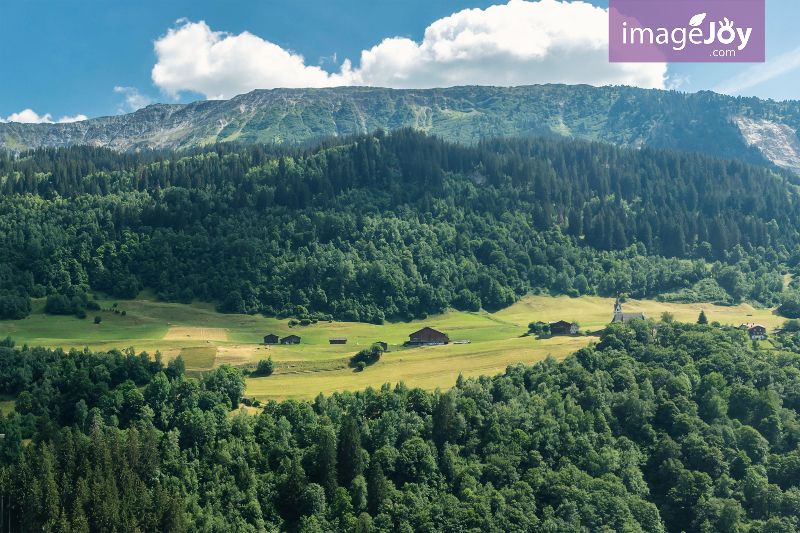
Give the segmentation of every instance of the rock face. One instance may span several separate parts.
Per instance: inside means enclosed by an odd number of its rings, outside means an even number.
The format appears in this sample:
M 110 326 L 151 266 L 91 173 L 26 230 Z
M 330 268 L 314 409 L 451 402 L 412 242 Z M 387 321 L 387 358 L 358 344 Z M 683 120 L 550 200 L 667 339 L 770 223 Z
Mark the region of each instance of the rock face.
M 309 144 L 323 138 L 397 127 L 416 127 L 450 141 L 474 144 L 487 137 L 518 135 L 548 135 L 610 142 L 621 146 L 670 148 L 701 151 L 758 164 L 770 164 L 796 169 L 800 160 L 797 133 L 800 128 L 800 102 L 777 102 L 734 98 L 707 92 L 692 94 L 624 87 L 540 85 L 505 88 L 471 86 L 422 90 L 400 90 L 360 87 L 258 90 L 228 100 L 195 102 L 191 104 L 155 104 L 130 114 L 63 124 L 0 123 L 0 146 L 17 153 L 28 148 L 68 146 L 78 144 L 104 146 L 123 151 L 147 149 L 178 149 L 222 141 Z
M 731 119 L 736 123 L 743 135 L 748 145 L 755 146 L 763 153 L 765 157 L 780 167 L 789 168 L 800 176 L 800 140 L 796 130 L 787 125 L 763 119 L 753 119 L 742 116 L 735 116 Z

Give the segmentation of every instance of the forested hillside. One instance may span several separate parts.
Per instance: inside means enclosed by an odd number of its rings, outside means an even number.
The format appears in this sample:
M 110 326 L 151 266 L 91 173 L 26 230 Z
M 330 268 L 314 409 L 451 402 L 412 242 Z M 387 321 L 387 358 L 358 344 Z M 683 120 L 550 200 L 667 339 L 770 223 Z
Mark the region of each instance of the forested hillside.
M 188 302 L 195 298 L 218 301 L 220 311 L 304 317 L 308 315 L 381 323 L 386 318 L 421 317 L 453 307 L 468 310 L 503 308 L 532 289 L 572 294 L 626 295 L 688 301 L 777 305 L 784 283 L 783 272 L 800 262 L 800 187 L 766 169 L 695 153 L 645 149 L 621 149 L 606 144 L 545 139 L 495 139 L 473 147 L 450 144 L 410 129 L 327 142 L 308 150 L 226 144 L 175 154 L 122 154 L 99 148 L 39 149 L 15 160 L 0 155 L 0 285 L 3 317 L 20 318 L 30 310 L 29 297 L 48 297 L 48 312 L 85 314 L 93 289 L 132 299 L 144 286 L 154 288 L 163 300 Z
M 0 423 L 7 438 L 0 442 L 0 480 L 14 530 L 67 532 L 187 531 L 386 532 L 518 531 L 539 532 L 587 531 L 764 533 L 800 531 L 800 424 L 800 355 L 787 351 L 762 351 L 740 330 L 676 323 L 660 325 L 654 336 L 654 321 L 608 325 L 596 346 L 581 349 L 560 363 L 551 358 L 532 367 L 509 367 L 502 376 L 459 379 L 451 391 L 430 393 L 399 384 L 317 398 L 314 402 L 269 402 L 254 417 L 242 412 L 230 419 L 227 412 L 236 406 L 246 383 L 239 370 L 224 366 L 198 381 L 184 377 L 180 358 L 165 367 L 146 354 L 18 348 L 8 338 L 0 347 L 0 392 L 20 393 L 15 414 Z M 25 448 L 20 437 L 34 438 Z

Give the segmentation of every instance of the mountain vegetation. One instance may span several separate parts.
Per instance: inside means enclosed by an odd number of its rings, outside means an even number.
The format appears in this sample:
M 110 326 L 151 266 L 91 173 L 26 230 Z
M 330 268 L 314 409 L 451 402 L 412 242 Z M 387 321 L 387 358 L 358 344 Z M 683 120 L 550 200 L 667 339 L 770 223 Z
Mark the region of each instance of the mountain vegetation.
M 127 115 L 99 118 L 68 124 L 34 124 L 0 123 L 0 146 L 15 152 L 41 147 L 62 147 L 81 144 L 108 147 L 124 151 L 147 149 L 180 149 L 224 141 L 251 143 L 310 145 L 325 138 L 410 127 L 434 134 L 448 141 L 474 145 L 489 137 L 545 135 L 611 143 L 622 146 L 665 148 L 702 152 L 761 165 L 777 165 L 800 172 L 800 102 L 792 101 L 779 102 L 728 96 L 710 92 L 686 93 L 619 86 L 595 87 L 584 85 L 540 85 L 516 87 L 459 87 L 419 90 L 399 90 L 365 87 L 257 90 L 226 101 L 203 101 L 190 104 L 156 104 Z
M 784 274 L 800 263 L 800 188 L 795 181 L 764 168 L 696 153 L 649 149 L 622 149 L 607 144 L 539 138 L 486 140 L 473 147 L 452 144 L 409 128 L 327 141 L 309 149 L 223 144 L 171 154 L 155 152 L 123 154 L 102 148 L 37 149 L 14 159 L 0 154 L 0 312 L 3 318 L 23 318 L 30 310 L 30 298 L 48 297 L 46 311 L 82 315 L 95 308 L 91 290 L 133 299 L 144 286 L 154 288 L 162 300 L 188 302 L 196 298 L 218 302 L 219 311 L 374 322 L 426 316 L 453 307 L 463 310 L 501 309 L 530 291 L 662 298 L 669 301 L 748 302 L 772 307 L 784 299 Z
M 763 351 L 741 330 L 675 322 L 660 325 L 635 319 L 606 326 L 598 344 L 580 350 L 559 363 L 551 357 L 531 367 L 509 367 L 503 375 L 460 378 L 450 391 L 431 393 L 402 384 L 317 397 L 313 402 L 271 401 L 252 416 L 243 410 L 231 419 L 227 413 L 237 405 L 247 383 L 238 369 L 224 366 L 197 380 L 185 377 L 180 357 L 164 366 L 159 357 L 133 351 L 100 353 L 16 347 L 10 338 L 0 344 L 0 392 L 20 393 L 15 413 L 0 422 L 6 438 L 0 442 L 0 481 L 13 527 L 31 531 L 140 531 L 323 532 L 472 531 L 791 532 L 800 530 L 800 423 L 800 359 L 794 339 L 781 351 Z

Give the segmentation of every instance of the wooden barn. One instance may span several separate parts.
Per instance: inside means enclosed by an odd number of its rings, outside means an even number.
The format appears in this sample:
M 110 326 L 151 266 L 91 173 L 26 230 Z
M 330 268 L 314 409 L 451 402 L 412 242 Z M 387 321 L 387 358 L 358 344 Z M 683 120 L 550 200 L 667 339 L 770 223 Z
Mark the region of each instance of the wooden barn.
M 388 344 L 385 342 L 378 342 L 379 346 L 380 345 L 384 352 L 387 352 L 388 350 Z
M 425 327 L 409 335 L 410 340 L 409 341 L 410 344 L 445 344 L 449 343 L 449 337 L 445 334 L 429 327 Z
M 553 335 L 565 335 L 576 334 L 579 329 L 579 325 L 575 323 L 571 323 L 566 321 L 561 320 L 556 322 L 549 322 L 550 330 Z
M 341 337 L 332 337 L 334 338 L 329 338 L 329 344 L 346 344 L 347 342 L 347 338 Z
M 295 345 L 300 344 L 300 337 L 292 334 L 280 339 L 280 344 L 285 345 Z
M 278 344 L 279 342 L 279 338 L 277 335 L 273 334 L 269 334 L 269 335 L 264 336 L 264 344 L 267 345 L 274 344 Z

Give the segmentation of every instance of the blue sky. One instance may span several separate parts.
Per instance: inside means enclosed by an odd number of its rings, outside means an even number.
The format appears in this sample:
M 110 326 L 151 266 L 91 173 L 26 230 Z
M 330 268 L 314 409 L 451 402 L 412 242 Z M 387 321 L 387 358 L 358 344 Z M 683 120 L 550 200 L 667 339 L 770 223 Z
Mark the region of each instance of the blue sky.
M 574 83 L 587 80 L 544 67 L 533 75 L 524 63 L 492 59 L 484 61 L 416 64 L 445 40 L 424 44 L 425 29 L 444 18 L 467 9 L 485 9 L 502 2 L 437 0 L 355 0 L 247 1 L 243 0 L 195 1 L 88 1 L 0 0 L 0 117 L 7 118 L 28 108 L 55 121 L 62 117 L 115 115 L 151 102 L 185 102 L 221 96 L 227 98 L 261 84 L 294 86 L 347 83 L 404 86 L 436 86 L 463 82 L 500 85 L 555 81 Z M 800 0 L 767 0 L 767 62 L 763 64 L 669 64 L 667 86 L 684 91 L 717 90 L 778 100 L 800 98 Z M 497 24 L 497 17 L 515 17 L 523 7 L 519 1 L 514 8 L 464 14 L 436 27 L 448 30 L 471 24 Z M 230 45 L 230 55 L 215 56 L 215 72 L 205 73 L 186 63 L 188 55 L 219 40 Z M 646 86 L 661 74 L 656 70 L 636 72 L 631 70 L 599 72 L 588 81 L 599 85 L 608 81 Z M 361 53 L 392 37 L 401 37 L 377 48 L 370 66 L 361 63 Z M 587 70 L 576 55 L 570 72 Z M 524 46 L 525 36 L 510 36 L 506 41 Z M 162 76 L 154 83 L 153 67 L 160 63 Z M 592 0 L 594 6 L 607 7 L 607 0 Z M 230 39 L 248 31 L 252 39 Z M 341 68 L 346 57 L 353 63 L 350 70 Z M 164 43 L 159 56 L 153 47 L 156 42 Z M 590 9 L 585 11 L 587 24 L 594 20 Z M 541 18 L 543 11 L 528 11 L 532 17 Z M 282 65 L 294 65 L 291 75 Z M 171 39 L 164 39 L 171 28 L 174 34 Z

